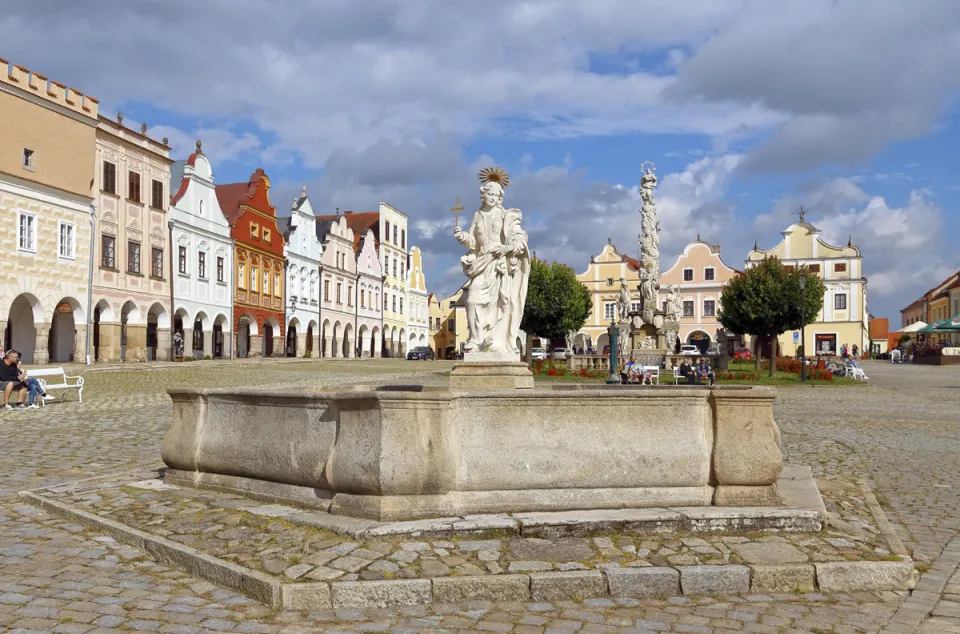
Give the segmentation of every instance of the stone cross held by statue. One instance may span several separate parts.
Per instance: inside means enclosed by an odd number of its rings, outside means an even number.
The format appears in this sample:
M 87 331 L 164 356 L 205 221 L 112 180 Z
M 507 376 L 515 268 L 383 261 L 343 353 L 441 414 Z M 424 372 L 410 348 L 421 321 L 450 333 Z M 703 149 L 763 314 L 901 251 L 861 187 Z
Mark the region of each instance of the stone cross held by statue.
M 465 208 L 460 203 L 459 196 L 456 201 L 455 206 L 450 208 L 450 211 L 453 211 L 455 214 L 455 226 L 459 226 L 459 212 Z

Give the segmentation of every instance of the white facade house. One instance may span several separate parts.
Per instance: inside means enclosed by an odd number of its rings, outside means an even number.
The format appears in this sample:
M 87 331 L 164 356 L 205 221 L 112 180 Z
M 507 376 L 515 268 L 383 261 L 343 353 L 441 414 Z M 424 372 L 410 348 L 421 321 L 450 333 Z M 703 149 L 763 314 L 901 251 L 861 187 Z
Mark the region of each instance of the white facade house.
M 355 299 L 357 283 L 355 244 L 354 234 L 345 217 L 341 215 L 332 220 L 317 220 L 316 231 L 323 244 L 320 271 L 322 357 L 354 358 L 357 351 L 355 324 L 356 316 Z
M 187 160 L 175 163 L 171 170 L 171 191 L 174 191 L 169 209 L 169 223 L 172 240 L 172 279 L 174 311 L 174 332 L 182 332 L 184 356 L 220 358 L 232 358 L 232 333 L 234 248 L 230 226 L 220 207 L 216 194 L 211 163 L 203 153 L 198 140 L 196 151 Z
M 421 250 L 417 247 L 413 247 L 410 253 L 407 274 L 406 286 L 407 302 L 406 322 L 407 328 L 407 351 L 415 347 L 429 345 L 429 329 L 430 323 L 428 294 L 423 270 Z
M 315 356 L 319 350 L 319 317 L 320 313 L 319 296 L 319 271 L 323 250 L 323 246 L 316 233 L 316 216 L 308 199 L 304 185 L 300 198 L 294 200 L 290 218 L 277 217 L 277 224 L 285 239 L 284 253 L 287 261 L 286 317 L 287 325 L 286 356 L 291 357 Z
M 360 355 L 364 358 L 382 356 L 382 347 L 383 313 L 381 299 L 383 291 L 383 283 L 381 267 L 376 246 L 376 237 L 373 229 L 367 229 L 357 246 L 357 270 L 358 286 L 356 302 L 357 310 L 357 327 Z

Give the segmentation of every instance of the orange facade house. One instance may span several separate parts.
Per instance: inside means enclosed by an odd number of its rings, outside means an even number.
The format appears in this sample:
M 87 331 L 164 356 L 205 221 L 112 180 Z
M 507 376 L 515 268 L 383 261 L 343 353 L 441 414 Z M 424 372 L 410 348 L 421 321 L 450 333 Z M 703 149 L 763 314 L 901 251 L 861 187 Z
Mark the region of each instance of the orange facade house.
M 246 183 L 235 183 L 216 186 L 216 193 L 221 208 L 231 226 L 235 252 L 233 330 L 235 338 L 235 349 L 239 358 L 264 356 L 284 356 L 284 285 L 286 260 L 284 256 L 284 240 L 276 220 L 276 211 L 269 200 L 270 181 L 262 169 L 258 168 Z

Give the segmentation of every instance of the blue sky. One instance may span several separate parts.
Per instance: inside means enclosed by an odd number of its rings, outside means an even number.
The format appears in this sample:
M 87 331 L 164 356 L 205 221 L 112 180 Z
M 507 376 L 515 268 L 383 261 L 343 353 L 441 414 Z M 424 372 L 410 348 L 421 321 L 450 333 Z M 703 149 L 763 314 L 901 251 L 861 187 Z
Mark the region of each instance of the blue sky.
M 828 241 L 845 242 L 849 233 L 864 252 L 871 313 L 899 322 L 899 309 L 960 266 L 955 237 L 960 235 L 957 92 L 960 87 L 960 3 L 925 0 L 903 3 L 868 0 L 735 0 L 658 2 L 638 0 L 491 0 L 482 4 L 391 0 L 235 0 L 220 2 L 102 0 L 82 5 L 33 0 L 0 13 L 1 56 L 100 98 L 102 113 L 148 124 L 152 137 L 169 137 L 177 159 L 185 158 L 200 137 L 220 183 L 240 181 L 262 166 L 273 180 L 272 200 L 283 214 L 304 183 L 316 210 L 371 210 L 382 199 L 409 214 L 412 239 L 423 248 L 429 290 L 447 294 L 461 282 L 449 208 L 458 195 L 468 208 L 476 202 L 478 168 L 499 164 L 513 176 L 505 203 L 522 208 L 538 256 L 562 260 L 580 271 L 610 237 L 627 253 L 636 252 L 639 166 L 646 159 L 657 163 L 664 269 L 695 234 L 722 245 L 724 260 L 737 267 L 755 241 L 772 247 L 801 204 Z M 49 41 L 72 42 L 67 56 Z

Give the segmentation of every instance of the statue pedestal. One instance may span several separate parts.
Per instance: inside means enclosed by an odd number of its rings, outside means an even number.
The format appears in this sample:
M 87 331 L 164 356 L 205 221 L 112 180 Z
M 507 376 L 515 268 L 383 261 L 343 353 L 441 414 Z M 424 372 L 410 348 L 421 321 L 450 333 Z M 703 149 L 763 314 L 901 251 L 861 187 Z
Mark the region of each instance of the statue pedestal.
M 497 356 L 496 353 L 473 353 L 466 355 L 466 361 L 456 364 L 450 373 L 450 387 L 455 390 L 500 389 L 532 390 L 534 386 L 534 377 L 528 366 L 521 361 L 475 360 L 477 356 L 490 355 Z

